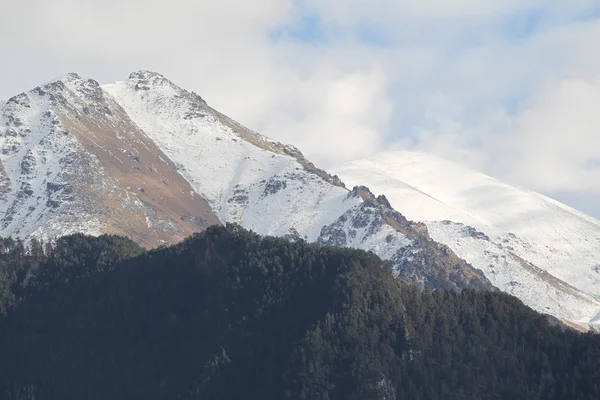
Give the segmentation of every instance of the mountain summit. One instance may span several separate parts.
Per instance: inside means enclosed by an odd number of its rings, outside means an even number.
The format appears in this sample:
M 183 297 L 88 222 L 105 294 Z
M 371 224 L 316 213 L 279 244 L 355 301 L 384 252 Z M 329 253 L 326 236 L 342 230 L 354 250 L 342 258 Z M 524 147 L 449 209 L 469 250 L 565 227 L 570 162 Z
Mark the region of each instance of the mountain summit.
M 0 203 L 3 212 L 0 216 L 0 232 L 4 235 L 49 238 L 73 232 L 83 232 L 92 234 L 113 233 L 129 236 L 149 247 L 181 239 L 195 231 L 219 222 L 206 201 L 198 195 L 160 148 L 134 123 L 115 99 L 104 91 L 96 81 L 72 73 L 10 99 L 0 109 L 0 162 Z

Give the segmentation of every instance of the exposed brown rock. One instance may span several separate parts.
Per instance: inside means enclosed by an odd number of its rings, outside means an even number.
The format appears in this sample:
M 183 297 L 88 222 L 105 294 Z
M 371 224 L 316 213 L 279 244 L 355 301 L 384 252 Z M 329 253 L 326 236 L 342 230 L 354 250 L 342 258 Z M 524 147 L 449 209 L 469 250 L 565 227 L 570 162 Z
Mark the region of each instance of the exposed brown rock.
M 130 119 L 124 110 L 98 87 L 99 92 L 88 90 L 85 94 L 89 99 L 89 103 L 78 109 L 69 102 L 64 102 L 65 106 L 58 109 L 57 114 L 61 124 L 69 134 L 74 135 L 88 153 L 97 159 L 102 170 L 101 182 L 70 181 L 70 186 L 103 216 L 101 221 L 103 233 L 119 234 L 131 237 L 145 247 L 154 247 L 167 243 L 175 243 L 195 232 L 200 231 L 211 225 L 220 223 L 208 204 L 179 173 L 174 165 L 168 158 Z
M 570 328 L 581 333 L 585 333 L 589 332 L 589 329 L 586 328 L 573 322 L 563 318 L 559 318 L 559 320 L 569 328 Z

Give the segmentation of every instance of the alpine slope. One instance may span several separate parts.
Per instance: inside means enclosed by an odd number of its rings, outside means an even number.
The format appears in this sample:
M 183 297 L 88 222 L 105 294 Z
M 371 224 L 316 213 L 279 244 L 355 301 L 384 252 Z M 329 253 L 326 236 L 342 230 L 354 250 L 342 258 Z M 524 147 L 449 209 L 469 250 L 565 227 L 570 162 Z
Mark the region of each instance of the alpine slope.
M 275 141 L 246 128 L 208 105 L 199 95 L 181 88 L 160 74 L 148 71 L 137 71 L 123 81 L 105 85 L 72 73 L 13 97 L 0 107 L 0 236 L 51 240 L 58 236 L 75 232 L 97 235 L 105 233 L 125 235 L 148 247 L 174 243 L 213 224 L 237 223 L 262 235 L 271 235 L 329 245 L 344 246 L 372 251 L 390 262 L 395 272 L 405 280 L 435 288 L 495 290 L 487 278 L 444 245 L 431 238 L 424 224 L 411 222 L 391 207 L 385 196 L 377 196 L 364 186 L 346 187 L 340 179 L 316 167 L 295 147 Z
M 415 151 L 396 151 L 382 153 L 369 158 L 350 162 L 331 169 L 349 184 L 360 182 L 374 191 L 385 194 L 391 205 L 409 219 L 425 223 L 433 239 L 450 247 L 457 255 L 484 272 L 494 286 L 519 298 L 526 304 L 540 312 L 550 314 L 584 327 L 593 327 L 600 324 L 600 221 L 563 204 L 533 191 L 513 186 L 476 171 L 427 153 Z

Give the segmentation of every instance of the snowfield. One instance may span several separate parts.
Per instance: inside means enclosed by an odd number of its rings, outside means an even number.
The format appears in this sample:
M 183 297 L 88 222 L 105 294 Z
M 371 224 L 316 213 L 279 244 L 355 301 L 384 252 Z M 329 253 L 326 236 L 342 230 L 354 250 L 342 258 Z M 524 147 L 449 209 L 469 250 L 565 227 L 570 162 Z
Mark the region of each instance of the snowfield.
M 393 207 L 410 219 L 425 222 L 433 239 L 449 246 L 457 255 L 483 271 L 495 286 L 518 297 L 532 308 L 585 325 L 596 319 L 600 309 L 600 221 L 536 192 L 512 186 L 488 176 L 427 153 L 407 151 L 381 153 L 373 157 L 348 163 L 331 169 L 331 173 L 338 174 L 344 182 L 350 185 L 360 182 L 375 192 L 385 194 Z

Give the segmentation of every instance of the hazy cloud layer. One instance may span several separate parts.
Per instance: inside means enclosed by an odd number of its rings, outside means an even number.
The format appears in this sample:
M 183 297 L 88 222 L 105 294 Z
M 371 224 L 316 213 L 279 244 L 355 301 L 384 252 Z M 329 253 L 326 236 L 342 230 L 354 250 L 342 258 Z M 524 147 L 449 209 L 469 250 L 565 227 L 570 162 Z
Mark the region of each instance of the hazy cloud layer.
M 550 194 L 600 216 L 600 138 L 600 52 L 596 51 L 600 30 L 600 5 L 597 0 L 534 0 L 530 1 L 452 0 L 393 1 L 385 0 L 263 0 L 256 2 L 226 0 L 217 2 L 170 0 L 93 1 L 89 0 L 11 0 L 0 15 L 0 51 L 2 55 L 0 98 L 6 98 L 71 70 L 103 82 L 125 79 L 129 72 L 140 69 L 155 69 L 185 88 L 199 92 L 210 104 L 243 123 L 274 138 L 296 144 L 314 161 L 325 166 L 395 147 L 425 149 L 475 166 L 495 176 Z

